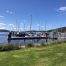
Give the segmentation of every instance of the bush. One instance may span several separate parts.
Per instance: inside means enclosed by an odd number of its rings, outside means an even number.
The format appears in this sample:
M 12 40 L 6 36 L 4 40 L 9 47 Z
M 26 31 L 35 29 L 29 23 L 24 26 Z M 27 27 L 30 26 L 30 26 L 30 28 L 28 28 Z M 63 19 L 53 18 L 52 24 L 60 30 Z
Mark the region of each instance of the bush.
M 16 44 L 16 46 L 15 44 L 13 48 L 16 50 L 21 49 L 21 47 L 18 47 L 20 46 Z
M 12 44 L 8 44 L 7 48 L 9 49 L 7 50 L 13 50 L 14 48 L 14 47 Z
M 16 50 L 20 49 L 19 45 L 17 44 L 14 45 L 10 44 L 8 46 L 8 50 Z
M 41 46 L 47 46 L 48 44 L 43 42 L 42 41 Z
M 8 44 L 7 46 L 3 45 L 0 45 L 0 51 L 5 51 L 16 50 L 20 49 L 21 48 L 17 45 Z
M 66 40 L 64 40 L 63 43 L 66 43 Z
M 35 46 L 31 43 L 29 43 L 28 42 L 27 47 L 33 47 Z
M 0 45 L 0 50 L 1 52 L 4 48 L 4 45 Z
M 51 43 L 52 44 L 60 44 L 64 42 L 65 41 L 60 41 L 56 40 Z

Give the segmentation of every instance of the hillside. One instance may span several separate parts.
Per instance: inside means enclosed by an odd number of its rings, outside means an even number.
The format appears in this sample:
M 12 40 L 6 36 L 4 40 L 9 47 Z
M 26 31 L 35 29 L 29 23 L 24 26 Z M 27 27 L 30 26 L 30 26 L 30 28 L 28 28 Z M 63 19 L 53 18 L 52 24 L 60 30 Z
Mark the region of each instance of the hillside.
M 66 32 L 66 27 L 63 27 L 59 28 L 48 30 L 48 32 L 55 31 L 62 32 Z
M 0 32 L 9 32 L 9 30 L 4 29 L 0 29 Z

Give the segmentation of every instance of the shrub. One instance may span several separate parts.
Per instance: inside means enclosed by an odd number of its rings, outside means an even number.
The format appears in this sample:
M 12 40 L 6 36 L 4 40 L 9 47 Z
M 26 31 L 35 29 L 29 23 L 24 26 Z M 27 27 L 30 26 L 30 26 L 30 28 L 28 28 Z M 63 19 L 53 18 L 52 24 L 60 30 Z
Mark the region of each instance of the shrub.
M 66 43 L 66 40 L 62 41 L 65 43 Z
M 9 44 L 8 46 L 8 50 L 16 50 L 20 49 L 19 45 L 18 44 L 12 45 L 14 44 Z
M 47 46 L 48 44 L 43 42 L 42 41 L 41 46 Z
M 4 45 L 0 45 L 0 50 L 1 52 L 4 48 Z
M 33 47 L 35 46 L 31 43 L 29 43 L 28 42 L 27 47 Z
M 60 44 L 64 42 L 62 41 L 60 41 L 56 40 L 51 43 L 52 44 Z
M 17 45 L 8 44 L 7 46 L 3 45 L 0 45 L 0 51 L 5 51 L 16 50 L 20 49 L 21 48 Z
M 16 44 L 16 46 L 15 44 L 13 48 L 16 50 L 20 49 L 21 47 L 20 48 L 18 44 Z
M 13 50 L 14 48 L 14 47 L 12 44 L 8 44 L 7 48 L 9 49 L 7 50 Z

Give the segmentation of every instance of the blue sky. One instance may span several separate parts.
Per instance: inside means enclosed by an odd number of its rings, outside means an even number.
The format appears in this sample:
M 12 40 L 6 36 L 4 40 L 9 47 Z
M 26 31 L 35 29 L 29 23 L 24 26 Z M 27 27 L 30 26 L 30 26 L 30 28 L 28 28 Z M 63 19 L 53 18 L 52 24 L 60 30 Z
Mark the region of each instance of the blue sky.
M 47 30 L 50 29 L 61 27 L 66 26 L 66 0 L 0 0 L 0 29 L 3 29 L 16 30 L 16 24 L 18 27 L 18 24 L 20 29 L 18 30 L 24 30 L 24 23 L 25 25 L 25 30 L 29 30 L 30 22 L 31 20 L 30 19 L 32 14 L 32 30 L 38 30 L 39 29 L 39 25 L 41 30 L 45 30 L 45 25 L 46 23 L 46 28 Z M 17 20 L 17 25 L 16 23 Z

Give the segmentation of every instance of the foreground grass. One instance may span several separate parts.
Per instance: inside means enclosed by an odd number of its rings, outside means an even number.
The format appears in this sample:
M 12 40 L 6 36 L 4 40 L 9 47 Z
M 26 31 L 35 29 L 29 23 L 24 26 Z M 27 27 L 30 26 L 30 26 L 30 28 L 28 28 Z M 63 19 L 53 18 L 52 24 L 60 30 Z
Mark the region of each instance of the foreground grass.
M 4 52 L 0 52 L 0 66 L 66 66 L 66 44 L 64 43 L 60 44 L 56 45 L 58 44 L 54 45 L 52 45 L 44 47 L 36 47 L 23 49 L 11 51 Z

